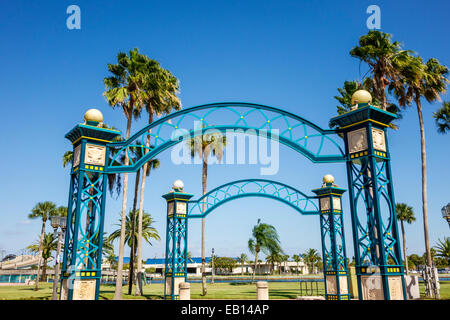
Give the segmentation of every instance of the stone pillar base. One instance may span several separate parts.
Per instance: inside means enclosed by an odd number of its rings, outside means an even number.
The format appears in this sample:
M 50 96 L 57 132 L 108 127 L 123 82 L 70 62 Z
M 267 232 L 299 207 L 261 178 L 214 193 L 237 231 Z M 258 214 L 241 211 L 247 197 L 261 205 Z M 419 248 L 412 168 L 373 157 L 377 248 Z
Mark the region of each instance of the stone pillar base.
M 257 300 L 269 300 L 269 295 L 268 282 L 264 281 L 259 281 L 256 283 L 257 289 Z
M 182 282 L 179 285 L 179 300 L 190 300 L 190 283 Z
M 63 279 L 61 289 L 61 300 L 68 300 L 69 291 L 71 286 L 73 286 L 72 300 L 95 300 L 96 286 L 96 279 Z

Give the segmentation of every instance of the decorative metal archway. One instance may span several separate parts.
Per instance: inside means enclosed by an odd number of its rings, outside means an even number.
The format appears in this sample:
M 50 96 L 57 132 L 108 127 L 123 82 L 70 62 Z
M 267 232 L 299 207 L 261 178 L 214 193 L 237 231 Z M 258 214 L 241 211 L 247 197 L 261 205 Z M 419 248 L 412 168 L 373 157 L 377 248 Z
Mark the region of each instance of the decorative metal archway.
M 351 215 L 359 295 L 359 299 L 406 299 L 405 282 L 399 240 L 386 127 L 397 116 L 366 103 L 361 103 L 351 111 L 331 119 L 337 130 L 326 130 L 299 116 L 280 109 L 258 104 L 232 102 L 203 105 L 182 110 L 164 117 L 145 127 L 124 142 L 111 142 L 121 132 L 102 128 L 97 121 L 87 121 L 74 127 L 66 136 L 73 144 L 74 156 L 69 194 L 68 215 L 62 271 L 61 299 L 98 299 L 100 279 L 103 225 L 105 211 L 107 174 L 134 172 L 158 154 L 182 141 L 202 134 L 209 129 L 225 132 L 229 129 L 239 132 L 276 140 L 298 152 L 315 163 L 326 163 L 345 162 L 347 167 Z M 133 160 L 130 156 L 130 148 L 141 148 L 143 156 Z M 124 155 L 130 160 L 128 166 L 121 160 Z M 341 140 L 337 133 L 343 135 L 345 147 L 341 147 Z M 191 121 L 199 121 L 197 125 Z
M 165 298 L 175 300 L 179 298 L 178 289 L 179 283 L 187 280 L 188 224 L 189 218 L 204 218 L 220 206 L 231 201 L 246 197 L 262 197 L 272 199 L 286 204 L 302 215 L 320 215 L 322 252 L 324 264 L 325 296 L 327 300 L 350 300 L 349 292 L 348 269 L 346 254 L 341 196 L 347 190 L 339 188 L 331 182 L 323 184 L 321 188 L 313 190 L 316 196 L 309 196 L 293 187 L 276 181 L 265 179 L 245 179 L 227 183 L 213 189 L 196 200 L 190 200 L 192 195 L 186 193 L 182 190 L 175 189 L 163 196 L 167 202 L 167 218 L 165 266 Z

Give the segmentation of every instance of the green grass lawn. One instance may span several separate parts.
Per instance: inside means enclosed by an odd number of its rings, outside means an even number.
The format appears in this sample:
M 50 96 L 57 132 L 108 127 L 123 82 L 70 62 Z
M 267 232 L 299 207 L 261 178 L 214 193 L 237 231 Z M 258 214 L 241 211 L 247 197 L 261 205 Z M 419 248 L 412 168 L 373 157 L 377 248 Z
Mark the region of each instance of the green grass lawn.
M 201 297 L 201 283 L 191 283 L 191 299 L 256 299 L 256 285 L 244 283 L 225 283 L 207 284 L 208 293 L 206 297 Z M 34 291 L 34 286 L 0 286 L 0 300 L 35 299 L 33 300 L 46 299 L 51 299 L 52 287 L 52 283 L 41 283 L 39 291 Z M 269 282 L 269 299 L 295 299 L 299 294 L 299 283 L 289 282 Z M 140 297 L 130 296 L 125 294 L 129 288 L 125 285 L 123 289 L 124 295 L 124 299 L 162 299 L 164 284 L 152 284 L 144 286 L 144 297 Z M 114 295 L 114 285 L 101 285 L 100 299 L 112 299 Z M 442 299 L 450 299 L 450 281 L 442 281 L 440 291 Z M 323 283 L 319 283 L 319 295 L 324 293 Z M 423 284 L 420 284 L 421 295 L 423 296 L 424 290 Z

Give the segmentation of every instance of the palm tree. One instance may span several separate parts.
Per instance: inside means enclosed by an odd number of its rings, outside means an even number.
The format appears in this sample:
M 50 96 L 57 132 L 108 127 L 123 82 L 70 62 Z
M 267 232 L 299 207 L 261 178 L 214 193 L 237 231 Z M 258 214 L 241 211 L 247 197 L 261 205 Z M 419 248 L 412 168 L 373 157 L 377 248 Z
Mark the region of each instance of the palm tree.
M 158 232 L 154 226 L 153 228 L 154 221 L 151 215 L 144 211 L 143 216 L 143 238 L 148 244 L 152 245 L 152 240 L 160 241 L 160 237 Z M 133 212 L 130 210 L 126 218 L 125 227 L 125 236 L 124 238 L 127 245 L 131 247 L 133 238 L 132 231 L 133 225 L 132 227 Z M 119 228 L 111 233 L 108 238 L 108 241 L 111 243 L 121 236 L 121 228 Z M 119 219 L 120 223 L 116 225 L 121 227 L 122 221 Z M 138 235 L 134 235 L 135 239 Z
M 143 237 L 148 244 L 152 245 L 151 239 L 160 241 L 160 237 L 158 232 L 153 226 L 154 221 L 150 214 L 143 212 Z M 133 243 L 137 243 L 137 235 L 133 231 L 133 219 L 136 215 L 136 212 L 130 211 L 129 212 L 126 218 L 125 229 L 125 241 L 128 246 L 132 249 Z M 111 243 L 121 236 L 121 229 L 119 228 L 110 234 L 108 238 L 108 242 Z M 134 251 L 130 254 L 136 256 L 136 247 L 134 247 Z M 132 281 L 129 278 L 129 284 L 131 285 Z M 122 225 L 121 220 L 119 224 L 120 227 Z M 131 260 L 130 262 L 130 269 L 131 267 Z
M 306 264 L 307 264 L 310 271 L 308 272 L 313 273 L 314 273 L 314 264 L 315 264 L 319 261 L 320 257 L 316 249 L 311 248 L 307 250 L 307 251 L 304 255 L 304 260 Z
M 406 273 L 407 275 L 409 271 L 408 268 L 408 258 L 406 250 L 406 240 L 404 226 L 404 222 L 410 224 L 416 220 L 414 214 L 413 208 L 404 203 L 397 203 L 396 206 L 397 218 L 401 223 L 402 234 L 403 242 L 403 252 L 405 259 L 405 263 Z
M 159 63 L 155 60 L 151 59 L 146 56 L 141 54 L 141 59 L 144 61 L 143 70 L 144 77 L 143 96 L 144 105 L 148 115 L 148 124 L 153 123 L 155 116 L 159 116 L 171 113 L 172 111 L 181 109 L 181 102 L 177 95 L 179 92 L 179 81 L 171 72 L 161 67 Z M 137 268 L 138 284 L 136 290 L 136 295 L 143 295 L 141 284 L 142 284 L 142 230 L 143 212 L 146 177 L 150 172 L 149 168 L 155 168 L 151 162 L 146 162 L 143 167 L 142 172 L 149 173 L 141 179 L 139 212 L 138 217 L 138 237 L 137 241 L 138 249 L 138 263 Z M 150 136 L 151 130 L 149 130 L 146 141 L 146 146 L 150 146 Z M 140 109 L 135 114 L 138 118 L 141 112 Z
M 303 259 L 301 259 L 300 255 L 294 254 L 292 257 L 292 258 L 297 264 L 297 276 L 299 272 L 299 262 Z
M 424 226 L 424 232 L 427 260 L 427 265 L 431 267 L 432 263 L 428 231 L 427 193 L 427 177 L 425 133 L 422 110 L 421 98 L 423 97 L 430 103 L 436 100 L 440 100 L 440 95 L 446 91 L 446 86 L 448 81 L 446 78 L 448 71 L 447 67 L 441 65 L 437 59 L 431 58 L 424 64 L 421 58 L 408 55 L 408 59 L 407 63 L 402 65 L 400 70 L 402 77 L 402 87 L 390 88 L 398 98 L 399 105 L 403 107 L 409 106 L 414 101 L 416 106 L 419 119 L 420 134 L 421 140 L 422 184 L 422 203 Z
M 443 241 L 439 239 L 438 240 L 438 244 L 434 247 L 436 251 L 436 256 L 439 257 L 444 258 L 446 261 L 447 265 L 449 264 L 450 260 L 450 237 L 446 237 Z
M 67 217 L 68 212 L 68 208 L 64 206 L 59 206 L 56 210 L 56 211 L 55 215 L 58 216 L 63 217 Z
M 128 280 L 129 287 L 128 288 L 128 294 L 131 295 L 132 291 L 132 287 L 134 280 L 134 265 L 136 250 L 136 239 L 135 235 L 136 229 L 136 222 L 137 204 L 139 187 L 140 175 L 141 169 L 138 169 L 136 173 L 135 186 L 133 204 L 132 211 L 133 215 L 132 220 L 132 234 L 131 238 L 132 240 L 132 244 L 130 248 L 130 264 Z M 146 169 L 146 175 L 144 176 L 149 176 L 152 169 L 157 169 L 160 165 L 160 161 L 155 158 L 148 161 L 150 165 L 146 165 L 144 169 Z M 138 161 L 143 155 L 142 148 L 136 147 L 131 147 L 130 152 L 133 159 L 134 163 Z M 140 142 L 139 141 L 135 141 L 134 144 L 139 146 Z M 125 157 L 123 156 L 121 160 L 123 162 Z
M 28 216 L 29 219 L 33 219 L 40 218 L 42 221 L 42 225 L 40 237 L 38 254 L 39 254 L 37 274 L 35 288 L 36 292 L 39 288 L 39 280 L 41 261 L 42 257 L 45 231 L 46 221 L 52 216 L 57 214 L 56 208 L 56 204 L 50 201 L 42 202 L 37 203 Z
M 140 109 L 143 103 L 142 98 L 142 89 L 144 82 L 144 77 L 141 71 L 143 62 L 139 54 L 138 49 L 134 49 L 129 52 L 129 56 L 125 53 L 119 52 L 117 56 L 118 64 L 108 64 L 108 69 L 112 75 L 104 79 L 105 89 L 104 95 L 109 105 L 113 107 L 117 107 L 121 108 L 127 121 L 125 139 L 130 138 L 132 120 L 135 109 Z M 114 299 L 119 301 L 122 297 L 122 276 L 125 238 L 125 226 L 127 202 L 128 178 L 128 173 L 124 173 L 123 178 L 123 188 L 121 236 L 120 240 L 119 251 L 118 272 L 115 290 Z M 124 163 L 125 167 L 129 165 L 128 155 L 126 153 Z
M 192 254 L 189 250 L 187 253 L 187 261 L 193 263 L 194 261 L 192 258 Z
M 244 272 L 244 265 L 248 260 L 247 254 L 243 253 L 238 257 L 238 262 L 241 263 L 241 276 L 243 276 Z
M 283 256 L 281 251 L 271 251 L 269 255 L 266 256 L 266 261 L 271 264 L 271 267 L 270 274 L 275 273 L 275 266 L 278 262 L 281 268 L 281 262 L 283 261 Z M 280 267 L 279 270 L 279 274 L 281 274 L 281 269 Z
M 107 256 L 112 255 L 114 255 L 114 248 L 113 244 L 109 240 L 108 236 L 106 236 L 106 232 L 104 232 L 103 235 L 103 247 L 102 245 L 103 250 L 103 254 L 106 254 Z
M 28 246 L 27 249 L 31 251 L 32 252 L 42 252 L 43 263 L 42 276 L 42 281 L 46 281 L 46 276 L 47 262 L 50 257 L 51 257 L 52 251 L 56 251 L 57 247 L 57 242 L 58 240 L 54 233 L 50 232 L 51 233 L 45 233 L 42 242 L 40 241 L 42 240 L 36 241 L 36 243 Z
M 410 51 L 401 50 L 400 42 L 391 42 L 391 34 L 373 30 L 366 35 L 359 37 L 359 45 L 350 50 L 350 55 L 358 59 L 367 63 L 370 67 L 369 71 L 373 77 L 371 82 L 373 97 L 377 99 L 385 110 L 388 105 L 385 90 L 389 84 L 395 87 L 400 86 L 400 76 L 399 67 L 404 64 Z
M 255 277 L 256 269 L 258 266 L 258 255 L 261 251 L 269 255 L 272 252 L 282 252 L 280 244 L 279 237 L 275 228 L 271 225 L 259 222 L 262 220 L 258 219 L 257 224 L 253 227 L 252 231 L 252 235 L 248 242 L 248 247 L 251 253 L 255 255 L 255 261 L 253 271 L 252 279 L 251 283 L 253 283 Z
M 188 146 L 190 150 L 192 159 L 197 155 L 202 161 L 202 194 L 205 195 L 207 190 L 208 161 L 208 157 L 212 155 L 217 158 L 218 162 L 221 162 L 223 156 L 224 148 L 226 145 L 226 137 L 219 133 L 207 133 L 194 137 L 188 141 Z M 202 266 L 202 295 L 207 295 L 206 283 L 205 260 L 205 218 L 202 218 L 201 244 Z M 202 210 L 205 211 L 205 202 L 201 205 L 203 206 Z
M 450 130 L 450 102 L 444 102 L 442 106 L 437 112 L 433 113 L 433 116 L 435 120 L 435 122 L 438 128 L 438 132 L 441 133 L 445 133 Z
M 281 257 L 282 262 L 284 262 L 284 272 L 287 273 L 287 263 L 289 260 L 289 255 L 285 254 L 284 253 Z

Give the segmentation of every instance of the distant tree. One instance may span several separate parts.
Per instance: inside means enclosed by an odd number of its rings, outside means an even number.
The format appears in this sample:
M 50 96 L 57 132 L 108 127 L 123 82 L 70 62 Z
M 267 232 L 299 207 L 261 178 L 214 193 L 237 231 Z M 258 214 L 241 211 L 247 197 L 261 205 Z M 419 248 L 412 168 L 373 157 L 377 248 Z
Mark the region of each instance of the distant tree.
M 300 255 L 294 254 L 292 257 L 292 258 L 297 264 L 297 275 L 299 272 L 299 263 L 301 262 L 302 258 L 301 259 Z
M 255 263 L 252 278 L 252 284 L 254 281 L 255 275 L 258 264 L 258 255 L 260 251 L 262 251 L 267 254 L 271 252 L 282 252 L 281 248 L 278 234 L 275 228 L 271 225 L 259 222 L 262 220 L 258 219 L 257 224 L 253 227 L 252 231 L 252 235 L 248 242 L 248 247 L 251 253 L 255 255 Z
M 304 260 L 307 265 L 308 265 L 309 271 L 310 273 L 314 273 L 314 265 L 319 261 L 320 257 L 316 249 L 311 248 L 307 250 L 304 255 Z
M 52 216 L 57 215 L 57 211 L 56 204 L 50 201 L 41 202 L 37 203 L 28 216 L 29 219 L 33 219 L 40 218 L 42 221 L 41 233 L 40 237 L 38 254 L 39 254 L 36 284 L 35 285 L 36 292 L 39 288 L 39 279 L 40 273 L 41 259 L 43 255 L 43 249 L 45 232 L 45 228 L 47 220 Z
M 244 269 L 244 265 L 248 260 L 247 254 L 243 253 L 239 256 L 238 261 L 240 264 L 241 262 L 241 274 L 243 277 Z
M 42 271 L 42 281 L 46 281 L 47 260 L 51 257 L 53 251 L 56 251 L 57 247 L 57 238 L 54 233 L 50 232 L 52 233 L 45 233 L 44 236 L 42 243 L 42 248 L 40 242 L 40 240 L 26 248 L 33 252 L 40 252 L 41 247 L 42 249 L 43 266 Z
M 215 269 L 219 270 L 223 270 L 227 271 L 232 272 L 233 268 L 237 265 L 237 263 L 236 259 L 228 257 L 215 257 L 214 261 L 214 265 Z
M 422 257 L 416 254 L 412 254 L 408 256 L 408 261 L 410 261 L 414 264 L 416 269 L 420 266 L 425 265 L 425 259 Z
M 401 222 L 401 226 L 403 241 L 403 252 L 405 259 L 405 263 L 406 273 L 407 275 L 409 271 L 408 269 L 409 265 L 408 264 L 408 258 L 406 250 L 406 239 L 404 226 L 404 222 L 410 224 L 416 220 L 414 214 L 413 208 L 404 203 L 397 203 L 396 205 L 397 219 Z

